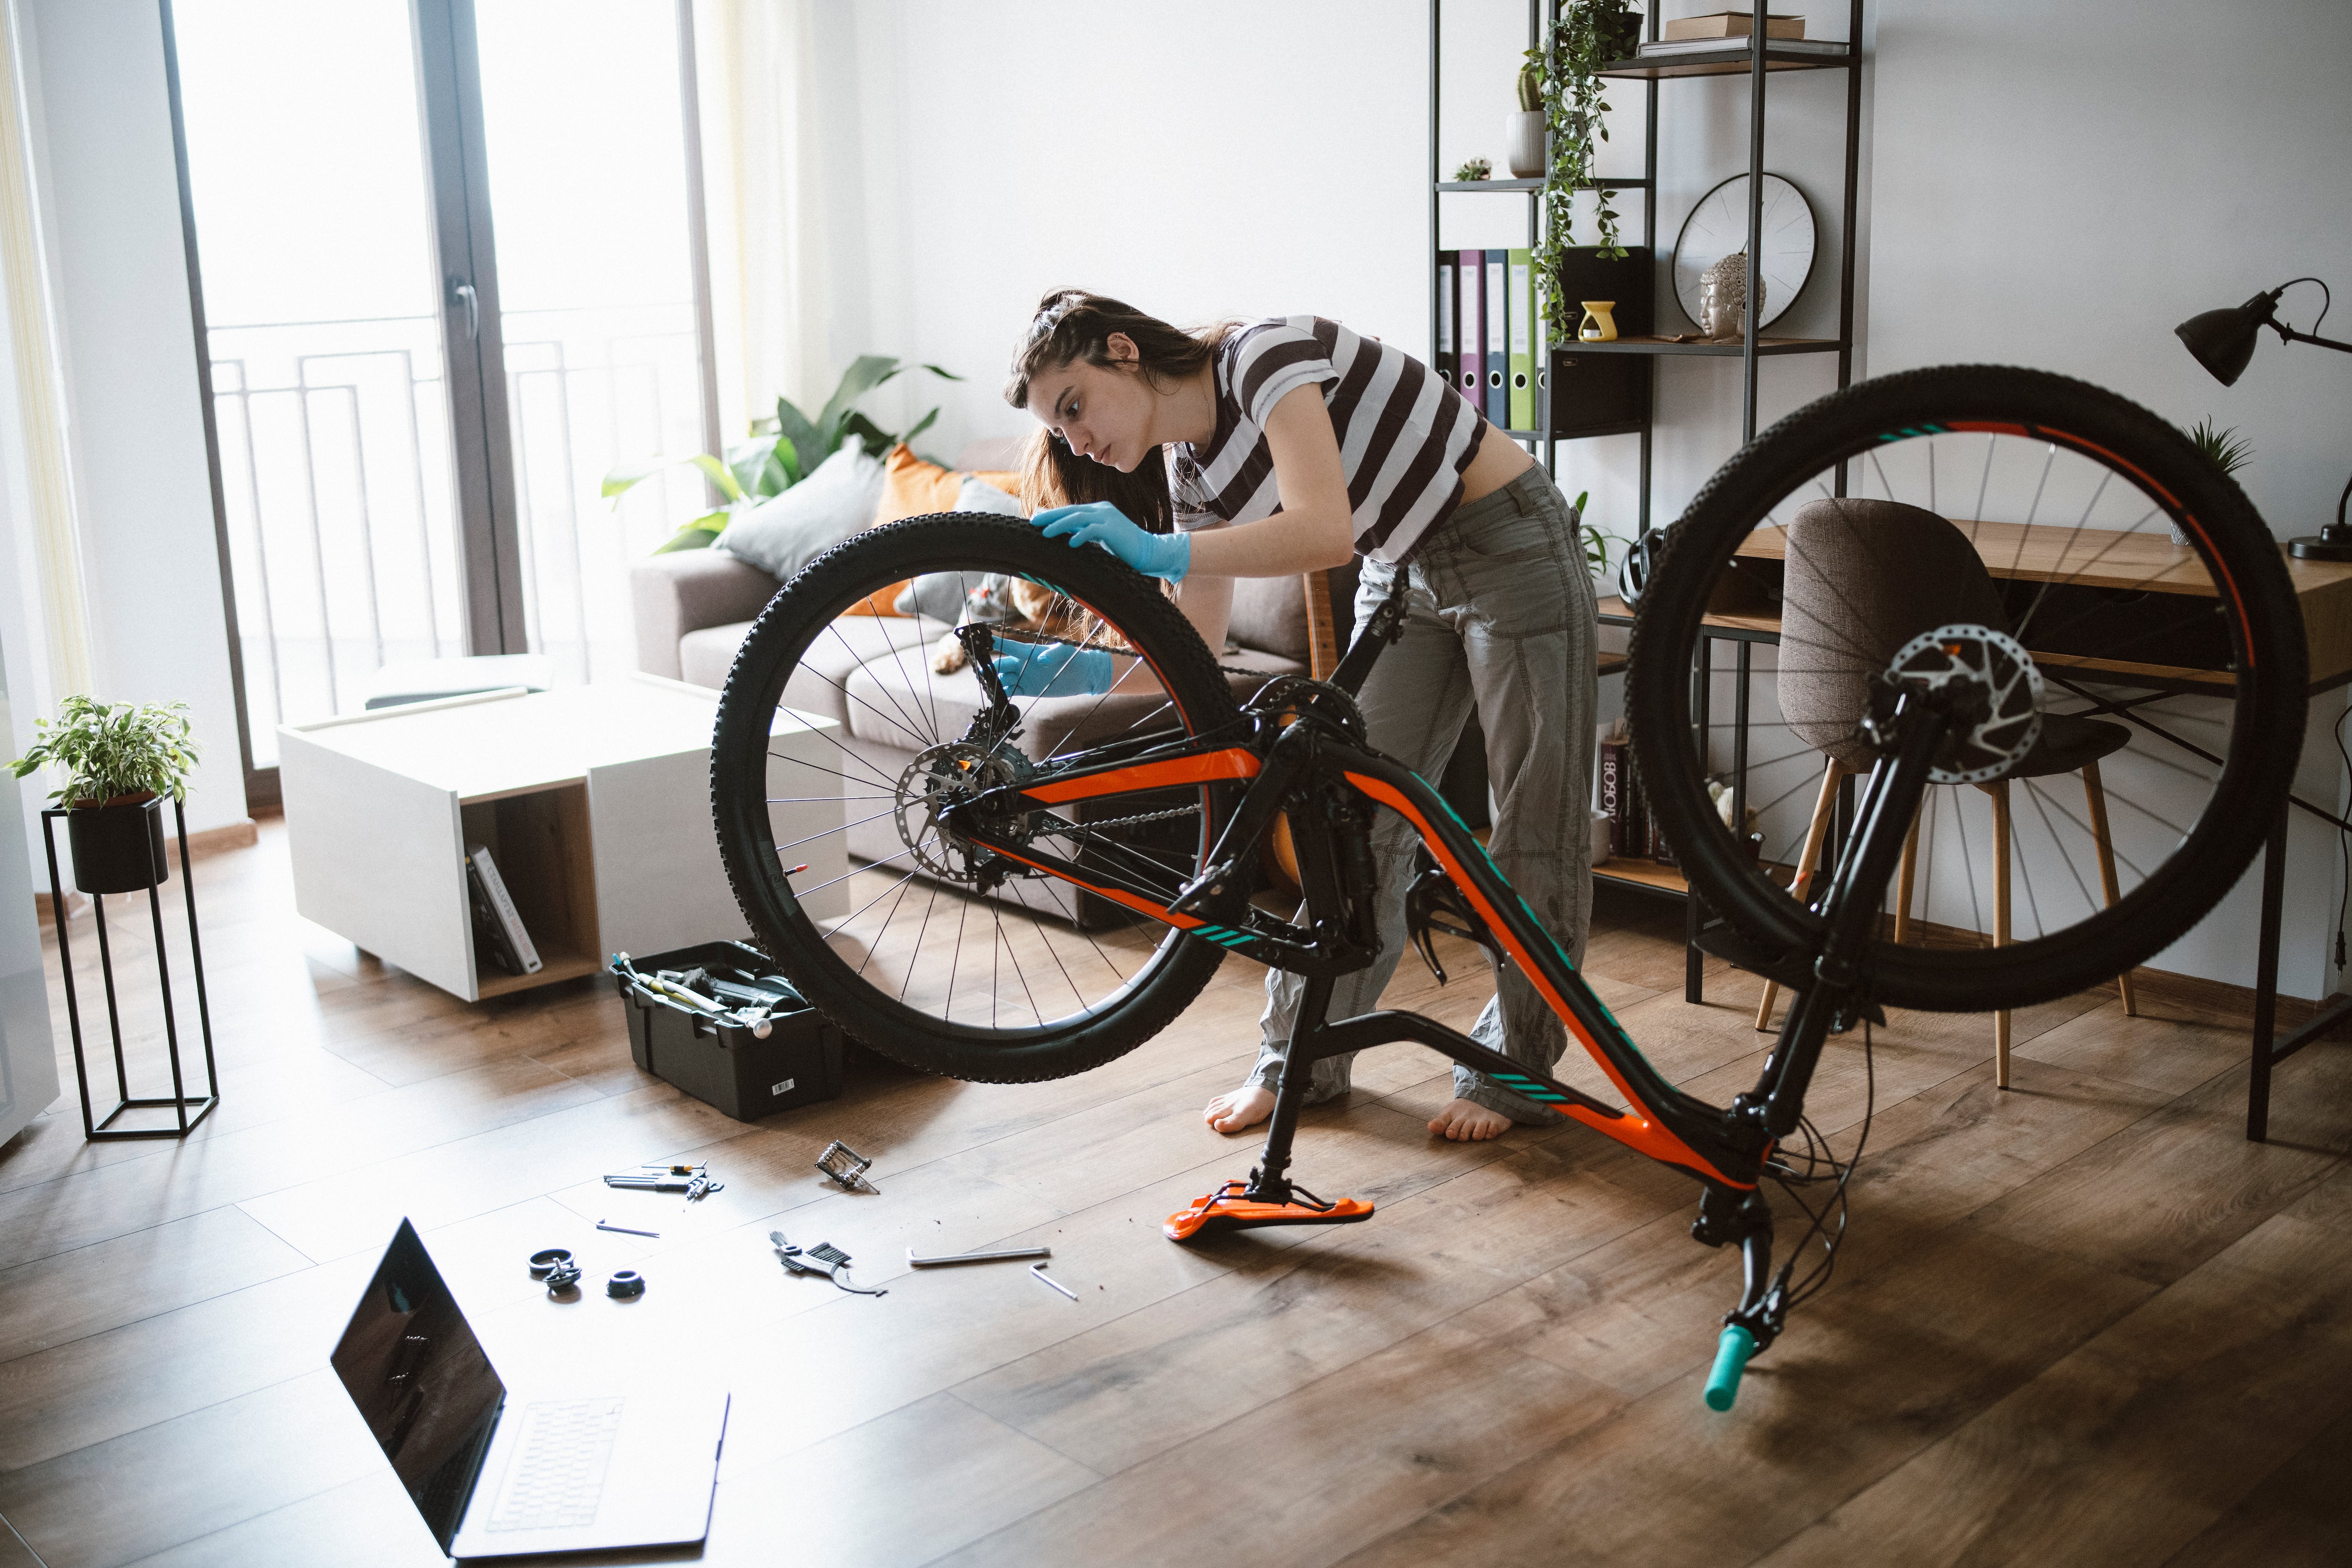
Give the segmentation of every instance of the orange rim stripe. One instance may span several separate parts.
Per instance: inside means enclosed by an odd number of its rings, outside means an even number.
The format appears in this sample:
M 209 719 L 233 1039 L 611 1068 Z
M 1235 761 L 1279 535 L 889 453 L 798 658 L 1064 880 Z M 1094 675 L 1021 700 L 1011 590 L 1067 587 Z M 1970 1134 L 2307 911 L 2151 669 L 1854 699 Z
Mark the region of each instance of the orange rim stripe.
M 1131 766 L 1024 789 L 1027 797 L 1048 805 L 1162 787 L 1255 778 L 1261 769 L 1258 758 L 1245 748 L 1234 747 L 1213 752 Z
M 1401 793 L 1377 780 L 1353 773 L 1344 774 L 1352 784 L 1412 821 L 1458 889 L 1476 905 L 1490 931 L 1506 945 L 1523 973 L 1634 1109 L 1612 1119 L 1575 1104 L 1555 1108 L 1653 1158 L 1699 1171 L 1737 1189 L 1755 1185 L 1728 1178 L 1664 1127 L 1638 1112 L 1643 1101 L 1590 1035 L 1531 956 L 1517 942 L 1500 916 L 1430 826 Z
M 2187 528 L 2194 531 L 2211 551 L 2211 537 L 2172 494 L 2133 463 L 2101 446 L 2069 433 L 2043 427 L 2028 428 L 2019 425 L 1992 422 L 1952 421 L 1945 426 L 1953 431 L 2000 433 L 2045 439 L 2055 437 L 2074 447 L 2095 455 L 2130 475 L 2164 501 Z M 2212 563 L 2235 605 L 2241 625 L 2247 623 L 2246 607 L 2235 581 L 2214 551 Z M 2250 645 L 2245 650 L 2248 668 L 2254 668 L 2253 651 Z

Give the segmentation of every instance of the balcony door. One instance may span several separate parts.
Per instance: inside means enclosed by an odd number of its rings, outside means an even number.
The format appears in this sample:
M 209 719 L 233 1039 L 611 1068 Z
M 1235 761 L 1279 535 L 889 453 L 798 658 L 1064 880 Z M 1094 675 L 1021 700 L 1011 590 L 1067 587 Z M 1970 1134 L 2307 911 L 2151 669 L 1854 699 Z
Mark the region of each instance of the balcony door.
M 703 501 L 689 469 L 614 509 L 598 495 L 601 475 L 625 458 L 707 449 L 716 435 L 688 0 L 165 0 L 175 105 L 200 300 L 249 788 L 274 797 L 275 727 L 357 710 L 384 664 L 462 654 L 544 653 L 560 682 L 617 678 L 633 664 L 626 568 Z

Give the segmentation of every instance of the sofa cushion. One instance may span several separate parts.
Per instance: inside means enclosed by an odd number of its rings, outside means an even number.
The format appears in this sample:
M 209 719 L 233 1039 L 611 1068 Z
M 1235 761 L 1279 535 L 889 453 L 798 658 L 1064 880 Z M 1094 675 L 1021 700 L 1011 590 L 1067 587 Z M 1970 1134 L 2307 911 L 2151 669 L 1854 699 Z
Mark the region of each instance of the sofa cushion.
M 734 514 L 712 548 L 732 555 L 764 571 L 781 582 L 788 581 L 814 558 L 869 524 L 883 493 L 884 466 L 853 439 L 822 462 L 800 482 L 774 497 Z

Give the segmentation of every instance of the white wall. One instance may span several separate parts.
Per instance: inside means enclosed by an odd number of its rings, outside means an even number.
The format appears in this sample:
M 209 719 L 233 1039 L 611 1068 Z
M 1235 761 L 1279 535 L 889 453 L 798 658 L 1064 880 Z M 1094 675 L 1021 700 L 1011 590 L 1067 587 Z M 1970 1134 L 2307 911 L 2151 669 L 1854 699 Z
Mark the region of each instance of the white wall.
M 90 615 L 95 694 L 114 700 L 186 700 L 205 755 L 186 804 L 191 830 L 233 823 L 247 816 L 207 465 L 163 65 L 159 6 L 152 0 L 32 0 L 19 8 L 27 77 L 37 77 L 33 151 L 49 258 Z

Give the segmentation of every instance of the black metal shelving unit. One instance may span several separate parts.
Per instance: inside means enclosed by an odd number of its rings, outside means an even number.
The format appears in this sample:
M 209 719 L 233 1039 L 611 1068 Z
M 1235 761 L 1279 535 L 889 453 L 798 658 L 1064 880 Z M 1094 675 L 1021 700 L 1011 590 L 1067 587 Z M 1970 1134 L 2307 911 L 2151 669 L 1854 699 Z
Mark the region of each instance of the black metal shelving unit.
M 1652 269 L 1651 292 L 1656 294 L 1658 148 L 1661 83 L 1744 74 L 1749 80 L 1748 174 L 1748 329 L 1738 342 L 1672 342 L 1651 334 L 1549 346 L 1538 391 L 1538 431 L 1510 431 L 1553 473 L 1560 440 L 1623 434 L 1639 436 L 1638 536 L 1653 527 L 1653 433 L 1656 412 L 1656 377 L 1646 364 L 1632 416 L 1594 421 L 1556 394 L 1572 384 L 1565 374 L 1580 356 L 1637 356 L 1648 362 L 1673 356 L 1738 358 L 1742 367 L 1742 443 L 1756 436 L 1759 366 L 1765 358 L 1834 353 L 1839 388 L 1852 383 L 1864 0 L 1849 0 L 1849 31 L 1843 55 L 1777 47 L 1766 37 L 1767 5 L 1755 0 L 1750 36 L 1717 47 L 1646 60 L 1638 57 L 1608 63 L 1599 75 L 1643 84 L 1643 163 L 1641 176 L 1583 182 L 1579 187 L 1642 192 L 1641 251 Z M 1753 327 L 1760 248 L 1769 77 L 1781 71 L 1846 71 L 1837 336 L 1826 339 L 1764 338 Z M 1437 342 L 1440 198 L 1447 195 L 1522 194 L 1527 202 L 1528 247 L 1540 241 L 1543 179 L 1453 182 L 1440 179 L 1439 140 L 1444 0 L 1430 0 L 1429 174 L 1431 342 Z M 1753 643 L 1772 638 L 1726 633 L 1734 649 L 1734 706 L 1732 777 L 1734 820 L 1745 810 L 1746 739 Z M 1638 862 L 1632 868 L 1595 868 L 1594 875 L 1643 892 L 1686 900 L 1694 938 L 1705 917 L 1679 876 L 1666 868 Z M 1714 666 L 1711 639 L 1703 639 L 1695 678 L 1696 726 L 1706 733 Z M 1528 47 L 1539 47 L 1558 20 L 1561 0 L 1528 0 Z M 1647 41 L 1658 40 L 1663 0 L 1650 0 L 1643 25 Z M 1690 952 L 1685 994 L 1699 1001 L 1700 954 Z M 1613 614 L 1604 605 L 1603 625 L 1631 625 L 1622 604 Z M 1841 467 L 1836 493 L 1845 493 L 1845 474 Z

